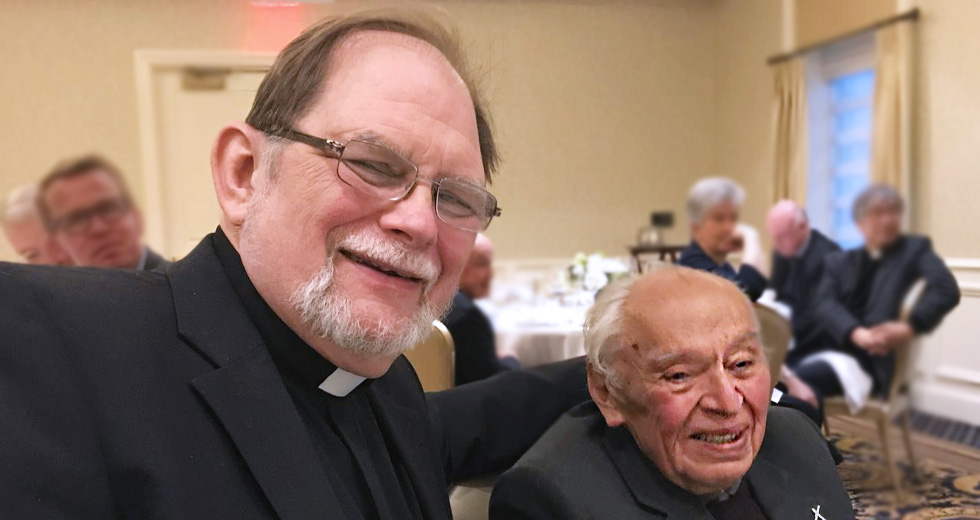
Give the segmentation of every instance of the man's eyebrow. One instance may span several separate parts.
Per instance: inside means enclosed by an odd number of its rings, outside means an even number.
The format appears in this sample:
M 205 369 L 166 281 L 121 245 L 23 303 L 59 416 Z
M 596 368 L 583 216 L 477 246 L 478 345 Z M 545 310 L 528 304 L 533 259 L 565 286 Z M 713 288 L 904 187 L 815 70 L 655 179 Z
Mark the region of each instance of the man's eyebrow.
M 397 154 L 406 159 L 409 160 L 409 155 L 403 150 L 380 134 L 371 130 L 365 130 L 355 134 L 349 139 L 367 143 L 379 146 Z
M 728 351 L 736 349 L 745 348 L 752 343 L 757 343 L 760 337 L 758 330 L 751 330 L 740 334 L 733 339 L 726 348 Z

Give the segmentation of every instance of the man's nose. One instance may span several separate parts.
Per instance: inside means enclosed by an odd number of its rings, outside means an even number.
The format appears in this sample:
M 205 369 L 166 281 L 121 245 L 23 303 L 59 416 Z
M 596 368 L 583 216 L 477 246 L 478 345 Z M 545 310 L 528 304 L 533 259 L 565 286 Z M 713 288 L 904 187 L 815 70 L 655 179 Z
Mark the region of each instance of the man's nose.
M 435 241 L 438 230 L 438 218 L 435 211 L 431 185 L 420 178 L 418 183 L 410 194 L 404 199 L 387 204 L 383 211 L 380 221 L 380 226 L 386 231 L 396 234 L 401 239 L 413 245 L 425 246 Z
M 723 369 L 719 369 L 710 375 L 705 383 L 707 387 L 701 401 L 703 407 L 708 411 L 724 415 L 735 415 L 741 408 L 745 397 L 739 391 L 738 386 L 732 375 Z

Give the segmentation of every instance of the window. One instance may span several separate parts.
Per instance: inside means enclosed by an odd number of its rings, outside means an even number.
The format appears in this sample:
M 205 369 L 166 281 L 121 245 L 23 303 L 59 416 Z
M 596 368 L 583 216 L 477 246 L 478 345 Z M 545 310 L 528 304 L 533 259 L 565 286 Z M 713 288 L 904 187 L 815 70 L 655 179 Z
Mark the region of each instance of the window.
M 824 50 L 808 58 L 808 99 L 809 163 L 807 205 L 812 225 L 846 248 L 859 246 L 863 240 L 852 219 L 851 210 L 854 199 L 869 183 L 872 118 L 872 101 L 875 76 L 873 66 L 874 40 L 862 37 L 850 40 Z

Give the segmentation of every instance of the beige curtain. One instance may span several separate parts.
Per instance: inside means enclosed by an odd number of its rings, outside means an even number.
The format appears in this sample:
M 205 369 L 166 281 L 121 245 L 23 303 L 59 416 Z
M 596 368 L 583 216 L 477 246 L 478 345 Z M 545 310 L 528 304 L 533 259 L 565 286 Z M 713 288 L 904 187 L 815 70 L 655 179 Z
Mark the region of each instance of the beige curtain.
M 805 65 L 802 58 L 795 58 L 775 65 L 773 69 L 774 75 L 774 107 L 773 111 L 774 143 L 774 201 L 790 199 L 805 207 L 807 186 L 807 147 L 806 82 Z
M 911 69 L 911 40 L 914 23 L 898 23 L 879 30 L 876 35 L 876 70 L 873 111 L 872 140 L 870 174 L 872 182 L 887 184 L 898 190 L 908 201 L 910 177 Z

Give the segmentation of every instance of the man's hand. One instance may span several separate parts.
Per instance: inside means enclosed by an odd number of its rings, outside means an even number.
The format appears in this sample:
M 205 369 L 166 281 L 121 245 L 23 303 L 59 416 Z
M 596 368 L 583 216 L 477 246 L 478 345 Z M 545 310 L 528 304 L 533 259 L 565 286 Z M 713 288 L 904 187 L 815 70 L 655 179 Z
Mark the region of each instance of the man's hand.
M 810 404 L 816 408 L 820 408 L 816 395 L 806 382 L 805 382 L 797 376 L 784 364 L 781 371 L 781 378 L 787 388 L 789 394 Z
M 907 345 L 914 336 L 914 331 L 908 323 L 900 321 L 891 321 L 877 325 L 872 329 L 882 340 L 889 349 L 899 348 Z
M 853 343 L 873 355 L 883 355 L 889 351 L 888 345 L 886 344 L 884 335 L 875 329 L 871 329 L 864 327 L 857 327 L 851 334 L 850 338 Z

